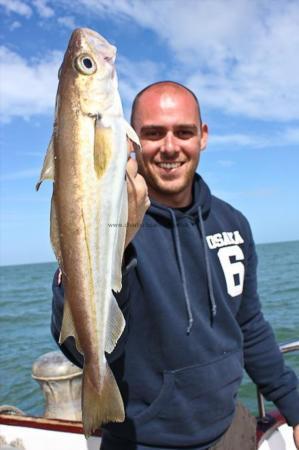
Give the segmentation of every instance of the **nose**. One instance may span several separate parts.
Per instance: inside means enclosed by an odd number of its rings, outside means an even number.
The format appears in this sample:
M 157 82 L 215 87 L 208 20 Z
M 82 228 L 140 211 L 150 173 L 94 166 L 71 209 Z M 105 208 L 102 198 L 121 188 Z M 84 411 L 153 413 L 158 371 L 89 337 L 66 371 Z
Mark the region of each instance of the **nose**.
M 163 140 L 163 142 L 160 148 L 160 151 L 166 156 L 173 156 L 175 153 L 179 152 L 179 146 L 177 140 L 177 139 L 171 131 L 169 131 L 165 136 Z

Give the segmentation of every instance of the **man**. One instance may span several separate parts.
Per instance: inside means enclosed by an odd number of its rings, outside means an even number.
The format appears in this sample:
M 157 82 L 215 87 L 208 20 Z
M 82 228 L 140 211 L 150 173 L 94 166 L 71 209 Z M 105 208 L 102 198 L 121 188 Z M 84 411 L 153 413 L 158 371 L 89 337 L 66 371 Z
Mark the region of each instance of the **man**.
M 195 173 L 201 153 L 207 144 L 208 126 L 202 123 L 198 102 L 193 93 L 183 86 L 173 82 L 161 82 L 148 87 L 137 96 L 133 105 L 132 124 L 140 138 L 143 152 L 137 152 L 138 170 L 136 161 L 128 160 L 129 224 L 143 224 L 138 228 L 128 226 L 123 273 L 123 287 L 117 299 L 127 321 L 125 332 L 108 360 L 116 378 L 126 406 L 126 422 L 119 424 L 111 423 L 104 427 L 102 450 L 183 449 L 254 450 L 254 422 L 241 406 L 236 408 L 237 393 L 242 377 L 243 365 L 268 399 L 274 401 L 294 429 L 295 441 L 299 449 L 299 395 L 296 390 L 297 380 L 295 374 L 285 366 L 271 330 L 261 312 L 256 287 L 256 256 L 250 228 L 244 216 L 229 205 L 213 196 L 202 178 Z M 52 327 L 53 336 L 58 339 L 63 308 L 63 291 L 55 276 Z M 82 364 L 82 359 L 74 347 L 74 341 L 70 337 L 61 348 L 74 363 Z M 147 211 L 149 194 L 151 205 Z

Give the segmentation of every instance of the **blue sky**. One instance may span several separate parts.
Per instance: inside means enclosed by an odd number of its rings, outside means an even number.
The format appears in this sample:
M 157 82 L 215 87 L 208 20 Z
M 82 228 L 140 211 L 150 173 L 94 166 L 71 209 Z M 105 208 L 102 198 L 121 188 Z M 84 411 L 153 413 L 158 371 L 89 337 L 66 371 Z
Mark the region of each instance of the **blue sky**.
M 257 243 L 282 241 L 299 239 L 299 211 L 298 204 L 299 182 L 299 57 L 299 1 L 281 0 L 146 0 L 76 0 L 72 2 L 61 0 L 0 0 L 1 24 L 0 68 L 1 182 L 0 212 L 1 216 L 0 242 L 1 246 L 0 265 L 49 261 L 55 260 L 49 241 L 49 212 L 52 187 L 50 182 L 44 183 L 37 194 L 34 189 L 52 130 L 53 114 L 57 84 L 57 73 L 72 30 L 77 27 L 88 27 L 96 30 L 118 48 L 117 66 L 122 100 L 127 118 L 134 95 L 147 84 L 164 79 L 170 79 L 184 83 L 198 95 L 204 121 L 208 123 L 210 131 L 209 144 L 202 156 L 198 170 L 211 187 L 212 192 L 240 209 L 249 219 Z

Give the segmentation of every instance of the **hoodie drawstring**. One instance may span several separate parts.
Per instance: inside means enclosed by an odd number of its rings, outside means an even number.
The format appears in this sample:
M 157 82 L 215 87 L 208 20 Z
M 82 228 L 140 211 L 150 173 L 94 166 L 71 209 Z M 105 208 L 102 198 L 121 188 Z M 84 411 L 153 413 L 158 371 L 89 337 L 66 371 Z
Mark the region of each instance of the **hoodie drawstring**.
M 205 262 L 207 274 L 208 286 L 211 308 L 212 317 L 216 316 L 217 307 L 214 295 L 211 271 L 209 258 L 208 249 L 204 224 L 202 216 L 201 206 L 198 207 L 199 224 L 200 230 L 202 237 L 204 250 Z
M 177 255 L 178 262 L 183 288 L 184 295 L 186 306 L 188 317 L 188 321 L 187 334 L 190 334 L 193 322 L 193 317 L 192 313 L 190 300 L 187 288 L 187 284 L 186 279 L 182 255 L 180 240 L 178 231 L 177 227 L 177 223 L 175 215 L 172 209 L 169 208 L 169 212 L 170 212 L 173 223 L 174 229 L 174 239 L 175 247 Z
M 191 334 L 190 333 L 193 323 L 193 316 L 192 312 L 190 299 L 187 287 L 187 283 L 186 278 L 183 260 L 180 239 L 178 229 L 177 221 L 174 213 L 172 209 L 168 208 L 172 219 L 173 224 L 174 236 L 174 241 L 178 264 L 183 288 L 184 296 L 188 317 L 188 321 L 187 334 Z M 216 317 L 217 307 L 214 295 L 212 280 L 211 270 L 210 265 L 208 248 L 207 244 L 204 224 L 202 216 L 202 211 L 200 206 L 198 207 L 199 227 L 202 238 L 204 253 L 204 257 L 207 276 L 208 288 L 211 311 L 212 318 Z

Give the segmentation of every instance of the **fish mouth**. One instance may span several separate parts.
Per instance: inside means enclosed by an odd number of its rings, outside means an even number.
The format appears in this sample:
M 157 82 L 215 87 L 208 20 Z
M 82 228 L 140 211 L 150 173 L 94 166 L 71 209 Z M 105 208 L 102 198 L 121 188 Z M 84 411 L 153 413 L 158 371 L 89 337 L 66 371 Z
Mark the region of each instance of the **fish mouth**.
M 95 120 L 96 121 L 101 120 L 102 118 L 102 114 L 100 113 L 88 113 L 87 116 Z

